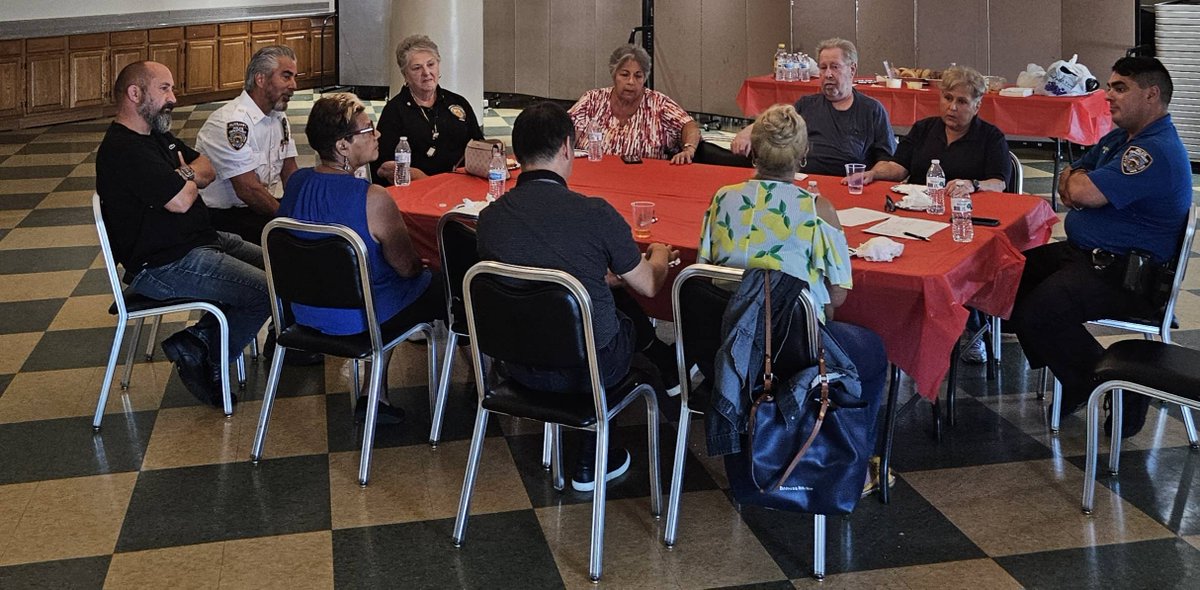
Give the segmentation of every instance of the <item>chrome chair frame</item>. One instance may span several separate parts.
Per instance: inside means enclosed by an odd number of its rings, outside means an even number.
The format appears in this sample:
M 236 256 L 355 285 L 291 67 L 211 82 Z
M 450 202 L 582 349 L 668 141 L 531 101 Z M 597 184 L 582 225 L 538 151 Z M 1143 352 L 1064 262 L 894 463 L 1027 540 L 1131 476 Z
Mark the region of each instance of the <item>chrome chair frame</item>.
M 1148 340 L 1157 339 L 1165 343 L 1172 343 L 1172 324 L 1179 293 L 1186 274 L 1197 225 L 1198 209 L 1194 204 L 1189 211 L 1189 217 L 1181 242 L 1180 250 L 1175 263 L 1175 272 L 1170 293 L 1161 318 L 1157 324 L 1143 323 L 1126 320 L 1102 319 L 1089 322 L 1097 325 L 1141 333 Z M 1051 433 L 1058 433 L 1060 429 L 1062 397 L 1061 383 L 1055 378 L 1053 384 L 1052 405 L 1050 421 Z M 1194 406 L 1180 404 L 1182 418 L 1191 448 L 1200 448 L 1200 442 L 1190 408 Z M 1115 426 L 1120 417 L 1120 407 L 1115 398 L 1111 409 L 1114 417 L 1114 432 L 1119 432 Z M 1047 380 L 1048 368 L 1043 368 L 1043 383 Z M 1120 436 L 1114 436 L 1114 445 L 1119 446 Z
M 633 388 L 616 406 L 609 409 L 604 385 L 600 378 L 593 328 L 591 298 L 578 280 L 564 271 L 518 266 L 489 261 L 484 261 L 474 265 L 466 274 L 464 282 L 464 296 L 478 399 L 477 412 L 453 535 L 454 546 L 459 547 L 464 543 L 472 495 L 480 463 L 490 410 L 484 408 L 485 380 L 471 292 L 471 283 L 479 275 L 491 275 L 554 284 L 564 288 L 579 305 L 596 421 L 593 425 L 581 429 L 595 432 L 597 438 L 594 470 L 596 481 L 592 502 L 592 522 L 589 577 L 594 582 L 599 580 L 602 572 L 607 463 L 610 431 L 610 420 L 639 397 L 646 399 L 647 411 L 651 514 L 657 518 L 661 512 L 662 505 L 658 451 L 659 435 L 659 419 L 656 395 L 652 386 L 644 383 Z M 553 424 L 553 474 L 555 488 L 561 490 L 564 486 L 561 464 L 561 424 Z
M 129 387 L 134 358 L 144 318 L 179 312 L 202 311 L 213 314 L 219 325 L 221 338 L 221 366 L 227 369 L 229 362 L 229 330 L 227 316 L 212 302 L 197 300 L 182 302 L 178 300 L 163 305 L 132 311 L 128 310 L 123 289 L 121 285 L 101 209 L 100 196 L 95 192 L 92 197 L 92 209 L 109 284 L 114 297 L 114 304 L 117 320 L 116 331 L 102 380 L 99 398 L 92 422 L 92 430 L 100 430 L 109 393 L 109 386 L 114 375 L 117 361 L 127 325 L 130 320 L 137 320 L 133 336 L 130 340 L 125 371 L 121 384 L 122 390 Z M 233 415 L 233 406 L 228 369 L 221 371 L 223 410 L 226 417 Z M 240 354 L 237 359 L 239 379 L 244 383 L 244 368 L 242 358 Z
M 287 347 L 277 339 L 285 328 L 282 300 L 277 296 L 270 250 L 266 245 L 268 234 L 274 230 L 296 231 L 340 238 L 350 243 L 355 250 L 357 267 L 365 309 L 367 329 L 371 344 L 370 369 L 366 417 L 358 476 L 360 486 L 367 486 L 377 418 L 378 402 L 386 369 L 384 359 L 387 352 L 417 332 L 423 332 L 428 340 L 428 363 L 430 399 L 434 396 L 437 380 L 436 340 L 432 326 L 428 323 L 419 323 L 385 343 L 375 311 L 365 244 L 354 231 L 342 225 L 309 223 L 278 216 L 266 225 L 263 232 L 264 261 L 277 341 L 251 453 L 252 462 L 257 463 L 262 457 L 272 408 L 276 396 Z M 357 397 L 357 392 L 351 392 L 352 399 Z

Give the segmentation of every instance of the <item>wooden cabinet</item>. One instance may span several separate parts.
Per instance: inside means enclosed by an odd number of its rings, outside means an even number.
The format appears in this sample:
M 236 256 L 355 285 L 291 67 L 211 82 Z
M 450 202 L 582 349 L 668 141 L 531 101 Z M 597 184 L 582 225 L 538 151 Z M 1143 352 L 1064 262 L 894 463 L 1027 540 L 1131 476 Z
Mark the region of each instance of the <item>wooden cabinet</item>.
M 296 53 L 297 71 L 296 79 L 301 86 L 311 76 L 311 47 L 310 18 L 296 18 L 294 19 L 284 19 L 281 24 L 282 31 L 281 38 L 281 44 L 290 47 Z
M 27 69 L 25 114 L 35 114 L 67 109 L 68 104 L 68 70 L 66 44 L 66 37 L 53 37 L 26 40 L 26 65 Z
M 336 77 L 336 18 L 311 18 L 310 40 L 311 54 L 310 58 L 311 72 L 316 84 L 325 84 L 334 82 Z
M 143 30 L 115 32 L 110 34 L 110 46 L 108 76 L 104 91 L 106 104 L 112 104 L 111 87 L 121 70 L 131 63 L 148 59 L 147 31 Z
M 249 23 L 230 23 L 220 25 L 219 30 L 218 55 L 218 90 L 233 90 L 242 88 L 245 75 L 245 70 L 250 58 L 250 52 Z
M 280 43 L 280 20 L 266 20 L 264 21 L 255 21 L 251 23 L 251 55 L 261 49 L 268 46 L 277 45 Z
M 184 32 L 183 27 L 167 27 L 169 28 L 153 29 L 147 31 L 148 43 L 148 52 L 147 59 L 163 64 L 171 71 L 176 93 L 180 95 L 184 90 L 185 77 L 184 42 Z
M 17 117 L 22 114 L 25 97 L 23 41 L 18 40 L 0 41 L 0 118 L 8 118 Z
M 217 25 L 199 25 L 185 27 L 185 62 L 184 91 L 188 94 L 195 94 L 216 91 L 218 86 L 217 69 L 218 59 L 217 40 L 216 36 L 217 30 Z
M 108 82 L 109 37 L 107 33 L 76 35 L 69 38 L 68 63 L 69 61 L 68 108 L 91 107 L 105 105 Z

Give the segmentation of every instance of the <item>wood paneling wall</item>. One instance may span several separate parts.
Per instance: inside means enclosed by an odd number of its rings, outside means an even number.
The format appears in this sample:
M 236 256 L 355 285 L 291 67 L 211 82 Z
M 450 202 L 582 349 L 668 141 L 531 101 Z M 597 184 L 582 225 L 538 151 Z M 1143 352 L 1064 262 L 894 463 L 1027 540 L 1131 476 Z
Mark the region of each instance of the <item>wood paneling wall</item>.
M 1044 66 L 1075 53 L 1103 82 L 1112 63 L 1134 42 L 1134 7 L 1123 0 L 796 0 L 792 16 L 795 49 L 811 53 L 821 39 L 838 36 L 854 41 L 860 50 L 860 74 L 869 75 L 882 71 L 882 59 L 897 65 L 941 69 L 953 62 L 1013 80 L 1031 62 Z M 630 30 L 640 24 L 641 0 L 486 0 L 485 5 L 485 90 L 493 92 L 511 92 L 561 99 L 576 99 L 586 90 L 611 84 L 606 62 L 611 49 L 626 41 Z M 776 43 L 788 41 L 789 0 L 657 0 L 656 7 L 655 85 L 689 110 L 739 116 L 734 100 L 743 78 L 768 72 Z

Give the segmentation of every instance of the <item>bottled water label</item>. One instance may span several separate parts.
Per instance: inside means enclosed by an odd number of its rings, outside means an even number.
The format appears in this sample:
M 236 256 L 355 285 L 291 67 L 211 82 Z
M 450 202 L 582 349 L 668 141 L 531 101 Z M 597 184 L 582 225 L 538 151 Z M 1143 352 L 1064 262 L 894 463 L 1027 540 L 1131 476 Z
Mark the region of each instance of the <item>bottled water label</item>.
M 965 214 L 970 214 L 973 208 L 970 200 L 968 199 L 957 198 L 952 200 L 951 205 L 953 213 L 960 215 Z
M 488 174 L 488 178 L 490 182 L 502 182 L 504 179 L 504 171 L 495 169 L 491 169 Z
M 397 164 L 411 164 L 411 153 L 405 152 L 396 152 L 394 158 Z

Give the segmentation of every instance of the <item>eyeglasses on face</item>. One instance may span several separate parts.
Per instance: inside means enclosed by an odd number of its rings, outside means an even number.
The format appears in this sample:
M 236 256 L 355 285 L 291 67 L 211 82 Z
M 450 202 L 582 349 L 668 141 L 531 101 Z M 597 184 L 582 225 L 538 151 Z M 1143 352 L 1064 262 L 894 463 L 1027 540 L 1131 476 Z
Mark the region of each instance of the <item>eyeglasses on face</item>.
M 369 124 L 368 126 L 361 129 L 352 131 L 344 136 L 345 138 L 350 139 L 354 137 L 359 135 L 372 134 L 375 132 L 375 128 L 373 124 Z

